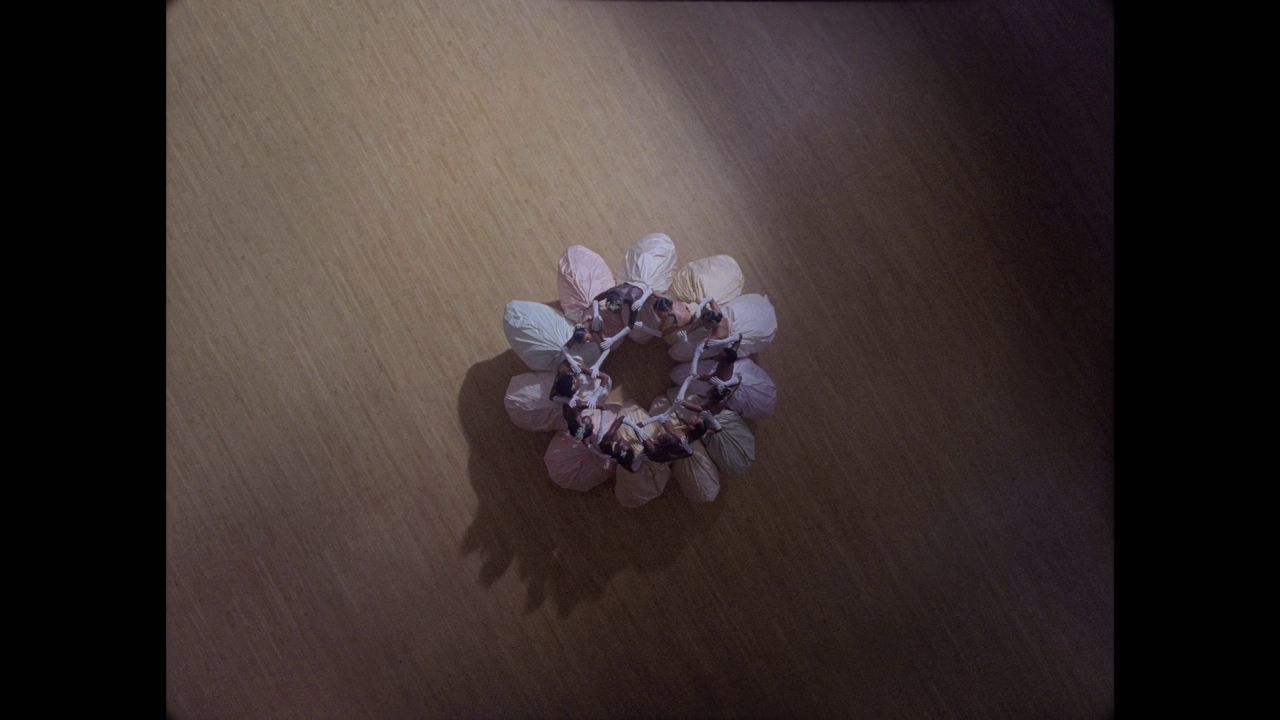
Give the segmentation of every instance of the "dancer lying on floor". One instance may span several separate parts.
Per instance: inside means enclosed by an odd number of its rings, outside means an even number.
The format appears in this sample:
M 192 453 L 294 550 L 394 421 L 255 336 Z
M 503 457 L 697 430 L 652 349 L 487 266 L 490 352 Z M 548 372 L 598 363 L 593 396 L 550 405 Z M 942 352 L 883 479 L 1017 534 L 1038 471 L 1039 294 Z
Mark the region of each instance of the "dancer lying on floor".
M 620 437 L 618 432 L 622 425 L 626 424 L 630 427 L 636 427 L 620 413 L 611 426 L 601 438 L 598 444 L 601 451 L 616 461 L 623 468 L 632 473 L 638 472 L 643 463 L 648 459 L 645 452 L 636 453 L 631 443 Z M 642 433 L 636 432 L 641 438 L 646 439 Z
M 641 426 L 627 419 L 623 420 L 641 439 L 644 449 L 643 453 L 651 462 L 668 463 L 694 455 L 692 444 L 710 432 L 714 432 L 715 428 L 706 422 L 703 416 L 696 417 L 683 431 L 672 422 L 669 411 L 642 423 L 646 425 L 659 420 L 662 424 L 656 438 L 651 439 L 644 434 Z
M 684 408 L 710 419 L 715 429 L 720 429 L 713 416 L 723 410 L 735 390 L 741 385 L 742 379 L 740 375 L 735 375 L 734 369 L 738 356 L 737 352 L 741 343 L 740 334 L 731 345 L 723 349 L 713 372 L 696 376 L 696 380 L 710 383 L 712 387 L 706 402 L 699 405 L 680 398 L 679 402 Z M 695 363 L 691 368 L 697 368 Z
M 563 373 L 566 366 L 573 374 L 584 373 L 581 362 L 583 351 L 587 349 L 591 343 L 600 343 L 600 337 L 598 333 L 594 332 L 584 324 L 573 325 L 573 333 L 561 350 L 563 361 L 558 372 Z M 591 377 L 595 377 L 598 373 L 594 373 Z

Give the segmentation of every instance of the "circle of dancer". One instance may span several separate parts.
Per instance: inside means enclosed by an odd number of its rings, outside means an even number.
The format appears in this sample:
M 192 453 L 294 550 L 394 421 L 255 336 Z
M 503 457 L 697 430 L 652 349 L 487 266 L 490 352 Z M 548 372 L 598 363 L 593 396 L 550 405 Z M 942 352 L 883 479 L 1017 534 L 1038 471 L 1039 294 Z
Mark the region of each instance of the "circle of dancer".
M 579 244 L 571 247 L 559 258 L 557 279 L 562 313 L 543 303 L 515 300 L 504 311 L 504 331 L 513 350 L 532 371 L 515 376 L 509 383 L 504 402 L 508 415 L 519 428 L 536 432 L 555 431 L 543 459 L 552 481 L 562 488 L 585 492 L 613 478 L 615 496 L 622 505 L 635 508 L 660 496 L 673 477 L 685 496 L 693 502 L 712 502 L 719 494 L 722 476 L 743 476 L 756 458 L 754 434 L 745 422 L 772 416 L 778 396 L 774 382 L 752 358 L 771 344 L 777 331 L 776 311 L 766 294 L 743 294 L 744 276 L 736 260 L 727 255 L 706 256 L 677 269 L 677 250 L 667 234 L 647 234 L 626 252 L 618 275 L 599 254 Z M 614 380 L 603 370 L 607 358 L 629 342 L 644 344 L 661 337 L 669 346 L 671 389 L 645 407 L 630 399 L 620 403 L 607 402 Z

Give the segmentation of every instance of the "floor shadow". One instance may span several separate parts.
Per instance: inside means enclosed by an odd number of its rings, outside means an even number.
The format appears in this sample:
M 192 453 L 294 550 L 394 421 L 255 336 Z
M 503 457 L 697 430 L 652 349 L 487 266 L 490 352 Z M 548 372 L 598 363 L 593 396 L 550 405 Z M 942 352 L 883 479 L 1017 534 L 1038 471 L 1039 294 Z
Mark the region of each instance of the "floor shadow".
M 479 552 L 484 558 L 478 581 L 487 588 L 513 568 L 527 588 L 525 612 L 537 610 L 551 597 L 559 617 L 566 617 L 582 602 L 599 598 L 617 573 L 626 569 L 646 573 L 670 565 L 693 540 L 718 519 L 723 502 L 697 506 L 685 500 L 673 486 L 662 497 L 638 509 L 623 508 L 614 498 L 611 480 L 586 494 L 560 489 L 552 484 L 541 459 L 552 434 L 518 430 L 507 417 L 501 400 L 510 377 L 528 370 L 513 352 L 509 351 L 471 366 L 459 391 L 459 416 L 470 448 L 468 471 L 479 505 L 460 546 L 463 556 Z

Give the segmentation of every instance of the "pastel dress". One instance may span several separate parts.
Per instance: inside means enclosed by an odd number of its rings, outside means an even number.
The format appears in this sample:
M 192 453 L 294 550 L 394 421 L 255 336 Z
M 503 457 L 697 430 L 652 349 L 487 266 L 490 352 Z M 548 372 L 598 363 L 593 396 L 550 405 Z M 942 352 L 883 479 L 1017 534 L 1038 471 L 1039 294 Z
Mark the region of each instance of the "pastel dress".
M 756 457 L 756 448 L 754 434 L 739 414 L 726 408 L 716 413 L 715 417 L 721 426 L 721 430 L 705 434 L 700 441 L 706 448 L 708 453 L 720 471 L 722 476 L 743 476 L 754 462 Z M 700 406 L 705 406 L 708 401 L 703 395 L 688 394 L 685 400 Z M 685 422 L 691 422 L 694 414 L 686 408 L 677 408 L 676 414 Z M 668 389 L 666 395 L 669 402 L 673 402 L 678 389 L 673 387 Z
M 555 400 L 549 398 L 557 374 L 553 372 L 540 372 L 515 375 L 509 382 L 504 399 L 504 407 L 511 421 L 521 429 L 534 432 L 551 431 L 564 428 L 565 422 L 563 415 L 563 398 Z
M 718 495 L 720 490 L 720 472 L 701 441 L 690 442 L 693 455 L 670 462 L 671 474 L 687 499 L 693 502 L 706 503 L 713 501 Z M 671 407 L 671 401 L 665 397 L 659 397 L 653 401 L 649 409 L 650 416 L 655 416 L 664 412 Z M 678 410 L 673 423 L 681 432 L 687 429 L 687 425 L 679 419 Z
M 512 349 L 531 370 L 554 372 L 564 360 L 562 349 L 573 336 L 573 325 L 561 314 L 554 309 L 542 303 L 515 300 L 508 303 L 503 316 L 505 335 Z M 595 343 L 585 341 L 576 344 L 568 350 L 586 367 L 595 362 L 599 355 L 599 346 Z
M 600 255 L 582 245 L 573 245 L 559 258 L 557 282 L 561 307 L 566 318 L 572 323 L 587 323 L 592 317 L 591 302 L 597 295 L 615 286 L 614 274 Z
M 715 255 L 690 262 L 678 271 L 670 289 L 672 299 L 688 303 L 694 308 L 705 298 L 712 297 L 721 308 L 741 295 L 744 287 L 744 276 L 736 260 L 729 255 Z M 684 347 L 674 333 L 666 337 L 667 343 L 673 346 L 669 354 L 679 361 L 691 361 L 692 348 L 709 334 L 695 318 L 692 329 L 687 330 L 690 347 Z
M 777 388 L 771 377 L 751 359 L 745 358 L 735 361 L 733 369 L 734 374 L 742 379 L 725 405 L 746 420 L 762 419 L 772 415 L 777 405 Z M 669 376 L 672 382 L 678 385 L 682 383 L 689 373 L 691 364 L 687 362 L 674 366 Z M 711 383 L 694 379 L 688 389 L 689 393 L 708 397 L 712 389 Z M 698 366 L 698 375 L 714 373 L 718 362 L 713 359 L 704 359 Z
M 624 507 L 633 508 L 638 507 L 659 497 L 664 490 L 671 476 L 671 464 L 655 462 L 646 459 L 634 473 L 621 466 L 617 470 L 614 489 L 616 498 Z M 646 411 L 633 401 L 627 401 L 622 407 L 622 414 L 638 425 L 650 417 Z M 637 453 L 643 452 L 643 446 L 634 430 L 625 426 L 619 429 L 619 435 L 631 444 L 632 450 Z M 643 433 L 651 440 L 657 436 L 658 430 L 656 425 L 643 426 Z
M 504 407 L 511 421 L 519 428 L 535 432 L 551 431 L 564 429 L 566 425 L 563 414 L 564 398 L 551 399 L 550 395 L 557 373 L 550 372 L 516 374 L 509 382 L 504 399 Z M 584 407 L 597 388 L 604 389 L 603 378 L 592 381 L 575 381 L 575 396 L 578 406 Z
M 667 293 L 675 276 L 677 263 L 677 253 L 674 244 L 666 234 L 654 233 L 645 236 L 626 251 L 620 281 L 654 293 L 641 310 L 637 319 L 647 327 L 657 330 L 659 321 L 652 307 L 655 295 Z M 653 336 L 643 332 L 632 332 L 628 337 L 637 343 L 645 344 L 653 340 Z
M 772 343 L 776 335 L 778 325 L 775 309 L 767 295 L 753 293 L 741 295 L 727 303 L 717 303 L 729 323 L 729 336 L 742 333 L 742 341 L 738 351 L 739 357 L 747 357 L 758 353 Z M 680 362 L 690 362 L 696 345 L 709 335 L 708 331 L 699 326 L 697 331 L 689 333 L 689 343 L 674 343 L 667 353 L 671 358 Z M 703 358 L 719 354 L 718 348 L 704 351 Z
M 585 492 L 606 481 L 614 475 L 618 464 L 611 458 L 601 456 L 569 434 L 567 429 L 556 433 L 550 442 L 544 456 L 544 464 L 553 483 L 565 489 Z M 608 404 L 596 409 L 582 411 L 582 417 L 591 419 L 594 426 L 594 435 L 598 438 L 608 429 L 622 407 L 616 404 Z
M 690 262 L 678 271 L 670 286 L 670 293 L 676 299 L 696 304 L 706 297 L 712 297 L 721 305 L 727 304 L 742 294 L 744 286 L 744 278 L 741 268 L 735 259 L 727 255 L 715 255 Z

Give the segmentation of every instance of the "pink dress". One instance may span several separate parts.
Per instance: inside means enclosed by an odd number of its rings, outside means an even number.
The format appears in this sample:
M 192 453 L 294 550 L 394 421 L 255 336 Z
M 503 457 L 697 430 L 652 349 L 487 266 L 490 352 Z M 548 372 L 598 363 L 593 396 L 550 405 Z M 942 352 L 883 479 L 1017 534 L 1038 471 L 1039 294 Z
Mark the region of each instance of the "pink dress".
M 666 234 L 656 233 L 645 236 L 628 250 L 624 258 L 620 281 L 658 293 L 666 293 L 676 275 L 677 254 L 674 244 Z
M 582 245 L 572 245 L 559 259 L 558 287 L 561 306 L 565 316 L 571 323 L 585 323 L 592 317 L 591 302 L 595 296 L 615 286 L 614 276 L 608 265 L 600 255 Z
M 613 459 L 598 456 L 566 431 L 555 433 L 544 455 L 544 462 L 553 483 L 562 488 L 585 492 L 604 482 L 614 475 L 617 465 Z M 585 411 L 582 416 L 590 417 L 598 434 L 602 434 L 601 428 L 606 430 L 613 421 L 619 408 L 615 405 L 608 408 Z
M 777 400 L 777 389 L 773 381 L 765 371 L 752 360 L 743 358 L 736 361 L 734 365 L 734 373 L 741 376 L 741 383 L 735 390 L 725 405 L 746 419 L 753 420 L 771 416 L 776 408 Z M 676 384 L 682 383 L 690 369 L 690 363 L 685 362 L 678 365 L 672 370 L 669 377 Z M 711 386 L 709 382 L 694 380 L 689 387 L 689 393 L 706 396 L 710 394 Z M 698 374 L 705 374 L 715 372 L 716 360 L 703 360 L 698 366 Z
M 563 415 L 563 401 L 549 399 L 556 372 L 542 372 L 540 373 L 524 373 L 513 377 L 509 383 L 504 400 L 504 406 L 511 421 L 519 428 L 535 432 L 553 431 L 563 429 L 566 425 Z

